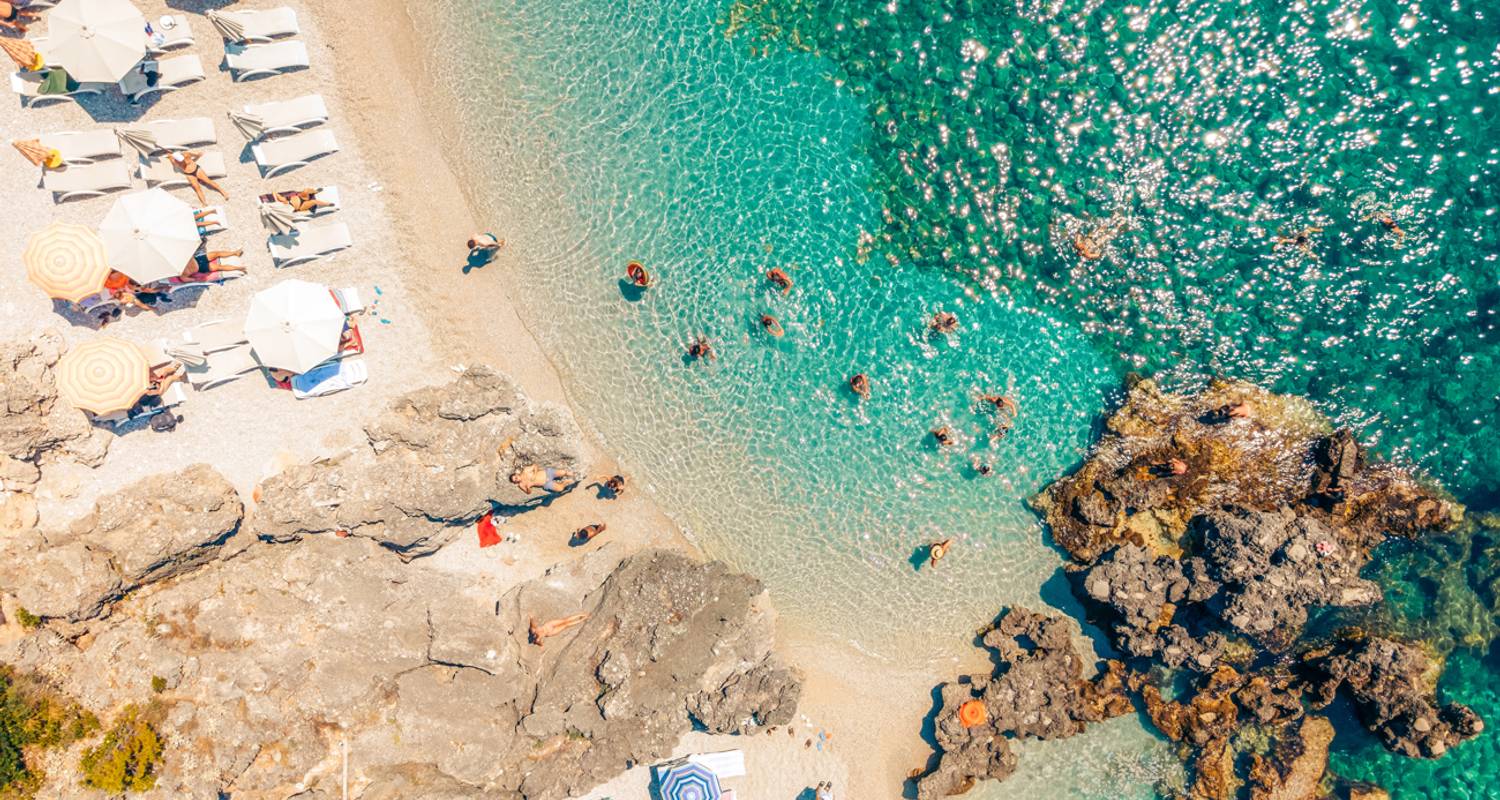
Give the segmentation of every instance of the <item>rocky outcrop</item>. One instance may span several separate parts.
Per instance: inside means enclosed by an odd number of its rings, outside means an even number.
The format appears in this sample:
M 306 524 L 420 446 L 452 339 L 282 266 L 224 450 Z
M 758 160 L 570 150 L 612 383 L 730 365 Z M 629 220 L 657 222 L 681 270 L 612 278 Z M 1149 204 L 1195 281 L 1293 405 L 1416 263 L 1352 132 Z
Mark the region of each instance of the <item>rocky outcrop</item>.
M 1072 624 L 1063 617 L 1042 615 L 1020 608 L 1010 609 L 982 639 L 984 646 L 994 652 L 998 665 L 993 675 L 970 675 L 940 686 L 941 704 L 936 713 L 935 734 L 941 753 L 936 767 L 917 781 L 918 797 L 924 800 L 965 792 L 981 779 L 1004 779 L 1014 772 L 1017 761 L 1009 746 L 1009 738 L 1063 739 L 1082 732 L 1087 725 L 1127 713 L 1133 708 L 1125 694 L 1122 664 L 1108 661 L 1094 677 L 1085 680 L 1083 660 L 1074 645 Z M 960 709 L 974 700 L 983 705 L 982 720 L 965 719 Z
M 514 514 L 547 502 L 544 493 L 523 494 L 509 479 L 522 466 L 535 465 L 583 472 L 582 439 L 572 418 L 560 407 L 533 403 L 520 393 L 512 380 L 486 367 L 474 367 L 446 386 L 422 388 L 398 398 L 376 421 L 366 426 L 366 442 L 337 456 L 287 470 L 264 482 L 257 490 L 258 504 L 248 527 L 259 537 L 285 542 L 316 534 L 338 533 L 372 539 L 407 559 L 429 554 L 445 545 L 458 531 L 492 509 Z
M 109 446 L 110 435 L 94 427 L 82 413 L 59 400 L 52 371 L 65 349 L 61 336 L 53 331 L 46 331 L 25 341 L 0 343 L 0 399 L 5 410 L 0 416 L 0 463 L 11 460 L 35 464 L 60 459 L 68 459 L 92 466 L 102 462 Z M 0 469 L 0 477 L 12 477 L 10 468 Z
M 220 555 L 227 542 L 238 532 L 244 509 L 232 485 L 212 468 L 199 464 L 174 473 L 145 478 L 99 500 L 92 511 L 59 532 L 30 531 L 0 541 L 0 556 L 16 567 L 0 573 L 0 591 L 14 595 L 21 606 L 40 618 L 77 622 L 95 617 L 132 590 L 191 571 Z
M 1321 787 L 1327 768 L 1329 748 L 1335 734 L 1334 726 L 1323 717 L 1307 717 L 1277 740 L 1270 755 L 1253 755 L 1249 773 L 1251 783 L 1250 800 L 1320 800 L 1327 796 Z
M 1314 707 L 1327 706 L 1340 688 L 1347 691 L 1363 723 L 1390 750 L 1410 757 L 1437 758 L 1452 747 L 1475 736 L 1483 730 L 1484 723 L 1472 709 L 1457 703 L 1438 705 L 1435 695 L 1437 678 L 1442 666 L 1429 657 L 1419 646 L 1378 638 L 1367 638 L 1343 643 L 1330 652 L 1313 652 L 1305 662 Z

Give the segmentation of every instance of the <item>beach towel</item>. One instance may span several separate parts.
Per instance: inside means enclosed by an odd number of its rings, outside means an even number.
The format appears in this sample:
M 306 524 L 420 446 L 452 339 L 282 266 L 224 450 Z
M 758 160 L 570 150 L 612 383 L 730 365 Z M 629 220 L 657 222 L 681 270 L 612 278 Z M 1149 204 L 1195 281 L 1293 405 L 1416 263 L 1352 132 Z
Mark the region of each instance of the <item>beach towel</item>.
M 502 540 L 492 520 L 493 514 L 487 513 L 479 519 L 476 526 L 480 549 L 499 544 Z
M 303 399 L 321 396 L 345 390 L 364 383 L 368 376 L 364 362 L 358 359 L 338 361 L 326 364 L 291 378 L 291 388 L 296 398 Z

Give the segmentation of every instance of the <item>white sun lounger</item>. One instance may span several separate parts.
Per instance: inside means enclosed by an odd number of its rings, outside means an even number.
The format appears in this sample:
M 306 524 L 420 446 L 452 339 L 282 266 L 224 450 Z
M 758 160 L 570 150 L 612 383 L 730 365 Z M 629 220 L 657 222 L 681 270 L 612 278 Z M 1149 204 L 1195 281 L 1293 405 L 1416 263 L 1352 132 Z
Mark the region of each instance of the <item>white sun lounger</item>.
M 224 349 L 207 355 L 203 366 L 187 366 L 187 380 L 200 392 L 235 380 L 243 375 L 261 368 L 260 363 L 255 359 L 251 347 L 247 344 Z
M 722 780 L 745 776 L 746 772 L 744 754 L 742 750 L 731 750 L 720 752 L 688 756 L 687 762 L 699 764 L 707 768 Z
M 263 127 L 262 137 L 280 133 L 295 133 L 304 128 L 320 125 L 328 120 L 329 114 L 324 98 L 319 94 L 311 94 L 284 101 L 276 101 L 259 104 L 247 104 L 244 108 L 245 113 L 259 118 Z
M 297 212 L 298 219 L 309 218 L 314 218 L 324 215 L 334 213 L 340 209 L 340 198 L 337 186 L 318 187 L 316 198 L 329 204 L 316 207 L 312 212 Z M 283 208 L 290 208 L 289 204 L 276 202 L 268 199 L 273 195 L 266 194 L 260 196 L 260 204 L 265 205 L 278 205 Z
M 176 170 L 169 157 L 144 158 L 140 159 L 140 174 L 150 187 L 176 188 L 189 186 L 186 177 Z M 213 150 L 205 152 L 198 162 L 210 179 L 223 178 L 227 173 L 225 160 L 222 151 Z
M 120 90 L 126 94 L 132 103 L 138 103 L 153 93 L 174 91 L 185 86 L 205 80 L 206 76 L 201 60 L 196 54 L 187 54 L 155 62 L 158 73 L 158 80 L 155 86 L 148 86 L 140 67 L 129 73 L 120 81 Z
M 120 143 L 112 129 L 106 129 L 48 134 L 38 137 L 44 147 L 53 148 L 60 152 L 64 161 L 69 164 L 83 164 L 110 157 L 121 156 Z
M 111 192 L 131 188 L 131 176 L 125 161 L 121 159 L 88 164 L 71 165 L 61 170 L 48 170 L 43 177 L 44 188 L 54 193 L 56 201 L 62 202 L 78 198 L 99 196 Z
M 124 410 L 94 417 L 93 422 L 109 424 L 117 428 L 132 422 L 148 419 L 169 409 L 186 402 L 188 395 L 181 383 L 174 383 L 161 395 L 161 404 L 149 407 L 132 414 L 128 410 Z
M 230 227 L 225 206 L 221 204 L 199 208 L 194 210 L 195 215 L 207 211 L 209 215 L 197 223 L 197 230 L 200 236 L 206 236 L 225 231 Z
M 265 141 L 252 145 L 252 153 L 265 178 L 302 166 L 315 159 L 337 152 L 339 147 L 331 130 L 315 130 L 291 136 Z
M 329 256 L 352 246 L 352 239 L 347 224 L 336 222 L 324 225 L 302 227 L 291 234 L 270 236 L 269 247 L 276 267 L 284 268 Z
M 331 290 L 336 301 L 345 315 L 355 314 L 364 310 L 365 306 L 356 287 L 350 287 Z
M 218 140 L 212 120 L 206 117 L 195 117 L 175 120 L 160 120 L 148 123 L 141 126 L 155 137 L 160 148 L 168 150 L 175 150 L 213 144 Z
M 262 43 L 300 33 L 300 29 L 295 11 L 290 6 L 264 10 L 226 11 L 216 12 L 223 17 L 240 24 L 244 30 L 244 42 L 255 43 Z
M 198 347 L 203 353 L 208 354 L 249 344 L 243 330 L 243 320 L 220 319 L 193 327 L 183 331 L 182 338 L 185 343 Z
M 363 359 L 345 359 L 321 365 L 291 379 L 292 392 L 297 399 L 305 399 L 322 396 L 349 389 L 362 384 L 368 380 L 368 369 Z
M 81 83 L 75 91 L 64 94 L 39 94 L 39 89 L 43 79 L 43 72 L 19 72 L 11 74 L 11 85 L 14 92 L 22 97 L 23 103 L 29 106 L 36 106 L 73 99 L 83 95 L 99 94 L 107 88 L 107 84 L 91 83 Z
M 154 43 L 148 35 L 147 39 L 147 53 L 155 55 L 192 46 L 195 42 L 187 17 L 183 15 L 169 15 L 174 24 L 169 28 L 163 28 L 159 21 L 152 21 L 152 28 L 164 37 L 160 44 Z
M 269 44 L 251 45 L 243 47 L 226 46 L 226 63 L 236 82 L 254 78 L 270 76 L 282 72 L 311 66 L 305 43 L 299 40 L 293 40 Z

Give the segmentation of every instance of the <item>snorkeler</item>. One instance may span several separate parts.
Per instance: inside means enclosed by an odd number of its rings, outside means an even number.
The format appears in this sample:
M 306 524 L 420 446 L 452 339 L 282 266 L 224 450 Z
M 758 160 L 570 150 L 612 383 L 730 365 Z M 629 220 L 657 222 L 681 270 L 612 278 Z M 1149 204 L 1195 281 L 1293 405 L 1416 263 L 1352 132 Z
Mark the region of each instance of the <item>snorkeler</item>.
M 691 342 L 688 348 L 688 355 L 694 359 L 711 361 L 716 359 L 716 354 L 711 344 L 706 337 L 700 335 Z
M 792 279 L 786 272 L 779 268 L 772 268 L 766 272 L 766 277 L 769 281 L 780 289 L 782 294 L 787 294 L 791 289 L 793 285 Z
M 760 323 L 763 329 L 772 336 L 779 338 L 784 336 L 785 332 L 780 323 L 772 316 L 768 314 L 763 314 L 760 318 Z
M 627 265 L 626 274 L 631 283 L 637 287 L 641 288 L 645 288 L 649 286 L 651 282 L 651 278 L 640 262 L 636 261 L 630 261 Z
M 848 383 L 850 390 L 862 399 L 869 400 L 871 393 L 871 385 L 867 376 L 863 373 L 859 373 L 850 378 Z
M 941 311 L 934 314 L 929 323 L 930 330 L 939 333 L 945 334 L 954 332 L 958 327 L 959 321 L 956 315 L 951 312 Z

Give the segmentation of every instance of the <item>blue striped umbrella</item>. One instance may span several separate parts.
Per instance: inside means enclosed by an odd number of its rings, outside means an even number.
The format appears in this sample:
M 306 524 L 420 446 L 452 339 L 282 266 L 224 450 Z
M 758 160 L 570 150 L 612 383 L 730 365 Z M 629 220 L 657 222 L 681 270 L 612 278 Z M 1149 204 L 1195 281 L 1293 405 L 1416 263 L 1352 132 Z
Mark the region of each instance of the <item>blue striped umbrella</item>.
M 694 763 L 687 763 L 670 769 L 662 779 L 660 792 L 663 800 L 717 800 L 721 795 L 721 789 L 717 775 L 702 765 Z

